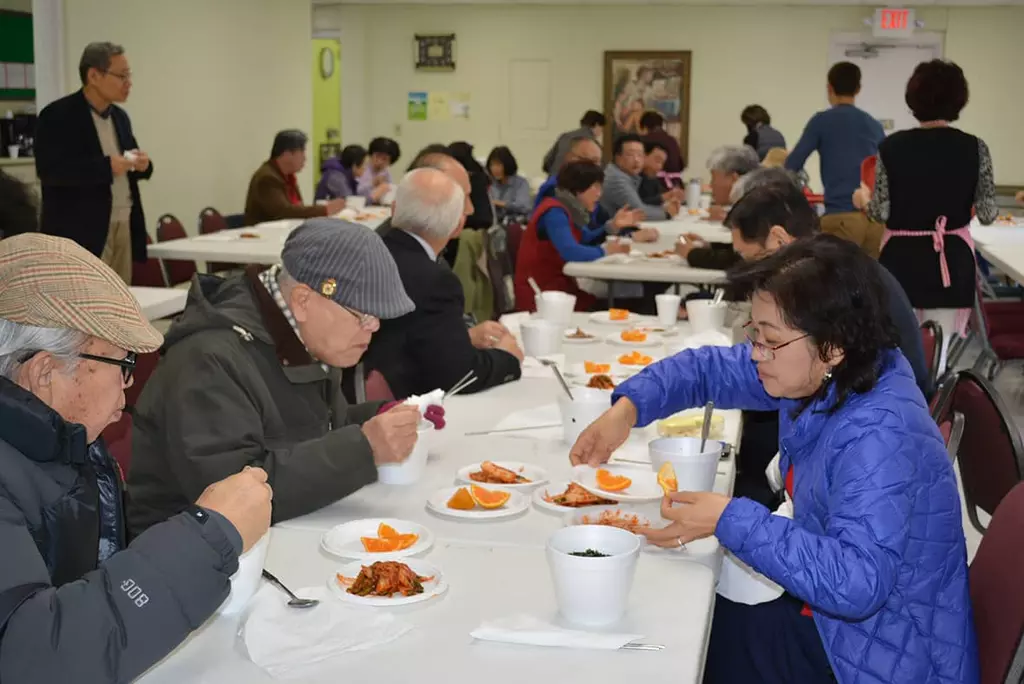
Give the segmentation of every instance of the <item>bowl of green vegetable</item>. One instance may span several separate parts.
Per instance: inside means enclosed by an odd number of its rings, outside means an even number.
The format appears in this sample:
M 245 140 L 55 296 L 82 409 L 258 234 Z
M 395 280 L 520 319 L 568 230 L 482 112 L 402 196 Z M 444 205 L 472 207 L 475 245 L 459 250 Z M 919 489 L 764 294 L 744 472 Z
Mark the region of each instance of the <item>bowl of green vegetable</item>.
M 546 552 L 559 610 L 565 620 L 571 623 L 587 626 L 601 626 L 617 622 L 625 614 L 641 545 L 640 539 L 632 533 L 615 527 L 599 525 L 573 525 L 557 530 L 547 541 Z

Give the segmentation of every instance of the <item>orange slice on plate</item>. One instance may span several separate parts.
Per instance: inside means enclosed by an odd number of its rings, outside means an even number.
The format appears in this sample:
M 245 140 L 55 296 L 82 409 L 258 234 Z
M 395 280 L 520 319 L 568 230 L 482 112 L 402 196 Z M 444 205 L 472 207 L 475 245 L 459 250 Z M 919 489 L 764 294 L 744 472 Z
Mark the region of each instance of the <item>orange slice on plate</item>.
M 417 543 L 419 536 L 416 534 L 408 533 L 410 534 L 400 534 L 392 540 L 398 544 L 396 550 L 403 550 L 411 547 Z
M 620 336 L 623 341 L 628 342 L 637 342 L 641 343 L 646 341 L 647 337 L 646 333 L 640 330 L 627 330 L 622 332 Z
M 365 550 L 370 553 L 384 553 L 398 550 L 398 544 L 397 540 L 391 539 L 384 539 L 368 537 L 362 537 L 361 541 Z
M 596 481 L 598 488 L 605 491 L 614 492 L 623 491 L 631 486 L 632 480 L 626 476 L 616 475 L 604 469 L 599 469 L 596 474 Z
M 450 499 L 447 503 L 447 507 L 456 510 L 471 510 L 475 507 L 476 503 L 474 499 L 470 494 L 466 487 L 460 487 Z
M 666 495 L 678 491 L 678 484 L 677 477 L 671 462 L 665 462 L 659 469 L 657 479 L 659 484 Z
M 622 309 L 613 309 L 615 308 L 609 310 L 608 314 L 609 316 L 609 320 L 616 321 L 623 321 L 628 320 L 629 316 L 629 311 Z
M 610 364 L 597 363 L 589 361 L 584 361 L 585 372 L 588 374 L 606 374 L 610 372 L 611 368 Z
M 478 505 L 486 509 L 496 509 L 505 505 L 511 497 L 511 493 L 506 491 L 490 490 L 474 485 L 470 486 L 470 494 L 473 501 Z
M 377 532 L 377 536 L 382 539 L 390 539 L 398 537 L 399 533 L 392 527 L 384 523 L 380 523 Z

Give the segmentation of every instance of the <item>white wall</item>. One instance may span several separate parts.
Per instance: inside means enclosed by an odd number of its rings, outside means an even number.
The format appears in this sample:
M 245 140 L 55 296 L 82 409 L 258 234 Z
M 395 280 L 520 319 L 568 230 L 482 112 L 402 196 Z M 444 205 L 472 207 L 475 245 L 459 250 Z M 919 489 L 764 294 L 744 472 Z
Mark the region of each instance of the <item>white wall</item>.
M 268 157 L 274 133 L 283 128 L 310 129 L 312 122 L 312 85 L 310 77 L 310 7 L 307 1 L 286 0 L 65 0 L 66 87 L 68 91 L 79 87 L 77 65 L 82 49 L 90 41 L 107 40 L 123 44 L 135 78 L 131 96 L 126 104 L 138 141 L 154 160 L 155 172 L 150 182 L 142 184 L 143 198 L 151 233 L 160 214 L 172 212 L 193 232 L 199 211 L 210 205 L 225 213 L 242 212 L 250 174 Z M 299 181 L 304 197 L 312 202 L 311 170 L 302 172 Z
M 348 5 L 314 7 L 314 27 L 340 31 L 342 39 L 342 132 L 344 142 L 364 142 L 374 135 L 393 135 L 411 154 L 425 143 L 469 139 L 483 155 L 495 144 L 510 144 L 527 174 L 539 174 L 540 158 L 558 132 L 574 127 L 584 109 L 602 109 L 604 50 L 692 50 L 690 129 L 690 171 L 701 171 L 709 152 L 720 143 L 738 143 L 745 133 L 738 116 L 742 107 L 755 101 L 765 106 L 793 146 L 810 114 L 824 107 L 829 36 L 834 33 L 866 30 L 862 20 L 873 12 L 868 7 L 554 6 L 460 5 Z M 1024 42 L 1018 39 L 1024 23 L 1024 6 L 992 8 L 921 8 L 917 14 L 929 32 L 946 32 L 946 56 L 963 64 L 972 86 L 972 101 L 961 120 L 964 128 L 985 138 L 994 151 L 997 182 L 1024 184 L 1024 128 L 1009 121 L 1024 109 L 1019 70 L 1024 61 Z M 521 130 L 507 113 L 515 96 L 507 80 L 512 60 L 541 60 L 549 65 L 552 85 L 548 102 L 536 103 L 548 111 L 546 130 Z M 406 93 L 412 89 L 472 93 L 472 118 L 468 121 L 406 122 Z M 458 70 L 453 73 L 418 73 L 413 69 L 412 44 L 414 33 L 456 33 Z M 816 182 L 818 164 L 812 159 L 807 168 Z

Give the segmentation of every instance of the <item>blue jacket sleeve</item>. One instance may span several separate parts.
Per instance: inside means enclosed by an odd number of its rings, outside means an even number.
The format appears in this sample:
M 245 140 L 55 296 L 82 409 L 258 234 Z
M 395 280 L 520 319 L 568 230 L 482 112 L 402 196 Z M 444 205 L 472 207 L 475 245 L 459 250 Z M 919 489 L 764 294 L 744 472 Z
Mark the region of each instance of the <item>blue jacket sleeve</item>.
M 528 181 L 519 175 L 511 179 L 512 187 L 512 195 L 507 199 L 506 204 L 505 211 L 510 213 L 521 214 L 529 214 L 533 205 L 530 193 L 530 187 Z
M 817 114 L 810 119 L 794 149 L 788 154 L 785 164 L 786 169 L 794 172 L 798 172 L 802 170 L 808 158 L 813 152 L 817 150 L 820 143 L 819 119 Z
M 658 419 L 685 409 L 701 406 L 710 400 L 722 409 L 775 410 L 779 404 L 778 400 L 767 394 L 757 375 L 749 344 L 741 344 L 731 347 L 708 346 L 682 352 L 652 365 L 619 386 L 613 394 L 612 403 L 624 396 L 630 399 L 637 409 L 637 426 L 642 427 Z
M 553 244 L 561 257 L 567 262 L 587 262 L 596 260 L 604 256 L 604 250 L 599 247 L 584 245 L 577 241 L 572 232 L 568 216 L 561 210 L 553 209 L 544 213 L 539 220 L 538 226 Z
M 818 534 L 787 518 L 771 515 L 764 506 L 745 498 L 732 499 L 718 523 L 715 533 L 721 543 L 748 564 L 821 612 L 851 620 L 866 619 L 878 611 L 891 593 L 909 538 L 908 526 L 912 505 L 907 474 L 916 470 L 910 452 L 918 447 L 908 435 L 899 433 L 899 426 L 882 425 L 884 418 L 873 414 L 871 418 L 850 423 L 827 442 L 822 456 L 830 459 L 825 534 Z

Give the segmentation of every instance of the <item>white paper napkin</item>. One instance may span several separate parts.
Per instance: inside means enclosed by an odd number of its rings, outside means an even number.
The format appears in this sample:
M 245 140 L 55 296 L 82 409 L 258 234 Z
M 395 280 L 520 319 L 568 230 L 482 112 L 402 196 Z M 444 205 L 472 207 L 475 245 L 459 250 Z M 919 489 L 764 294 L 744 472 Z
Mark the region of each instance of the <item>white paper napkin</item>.
M 251 660 L 274 677 L 286 678 L 310 675 L 310 663 L 317 663 L 350 651 L 366 650 L 393 641 L 412 629 L 411 625 L 390 614 L 345 604 L 334 597 L 326 587 L 303 589 L 297 592 L 299 596 L 318 599 L 322 602 L 314 608 L 298 609 L 287 607 L 287 597 L 279 590 L 266 584 L 253 599 L 249 615 L 242 628 L 241 633 Z
M 532 378 L 549 379 L 554 378 L 553 370 L 549 367 L 542 364 L 539 358 L 555 363 L 560 369 L 564 369 L 566 365 L 565 354 L 549 354 L 538 358 L 527 356 L 521 365 L 521 378 Z
M 520 340 L 520 332 L 522 324 L 529 320 L 532 315 L 530 312 L 518 312 L 516 313 L 506 314 L 500 317 L 499 323 L 507 328 L 512 335 Z
M 481 640 L 530 645 L 556 647 L 608 650 L 616 650 L 629 643 L 643 638 L 643 635 L 627 634 L 596 633 L 562 628 L 529 615 L 521 614 L 483 623 L 470 634 L 475 638 Z

